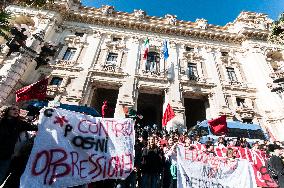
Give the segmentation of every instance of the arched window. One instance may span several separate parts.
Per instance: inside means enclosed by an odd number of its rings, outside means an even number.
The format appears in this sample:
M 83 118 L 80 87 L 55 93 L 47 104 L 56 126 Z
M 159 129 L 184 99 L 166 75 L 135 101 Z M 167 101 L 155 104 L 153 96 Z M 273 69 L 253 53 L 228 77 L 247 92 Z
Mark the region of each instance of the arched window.
M 160 55 L 160 54 L 156 52 L 149 52 L 147 57 L 147 61 L 145 66 L 146 72 L 150 71 L 151 72 L 159 72 L 158 69 L 159 71 Z

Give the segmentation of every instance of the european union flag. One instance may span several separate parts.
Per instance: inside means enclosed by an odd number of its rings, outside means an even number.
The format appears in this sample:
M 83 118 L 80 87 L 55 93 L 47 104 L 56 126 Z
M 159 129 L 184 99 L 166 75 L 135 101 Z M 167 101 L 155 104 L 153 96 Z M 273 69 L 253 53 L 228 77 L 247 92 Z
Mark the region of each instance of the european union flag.
M 168 41 L 164 40 L 163 47 L 163 52 L 164 58 L 166 61 L 169 56 L 167 44 L 167 42 Z

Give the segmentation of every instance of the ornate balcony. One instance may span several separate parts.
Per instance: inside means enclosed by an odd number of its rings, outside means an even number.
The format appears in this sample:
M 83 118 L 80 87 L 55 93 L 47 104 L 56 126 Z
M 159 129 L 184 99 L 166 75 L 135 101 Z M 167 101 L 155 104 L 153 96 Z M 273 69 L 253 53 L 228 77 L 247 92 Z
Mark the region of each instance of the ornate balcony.
M 48 66 L 55 69 L 70 70 L 78 70 L 82 69 L 82 68 L 75 66 L 77 65 L 77 61 L 63 60 L 57 60 L 53 63 L 50 63 Z
M 251 107 L 244 105 L 242 106 L 238 106 L 236 109 L 236 113 L 238 113 L 242 120 L 243 119 L 253 119 L 255 114 L 254 109 Z
M 122 40 L 118 40 L 120 41 L 109 41 L 105 42 L 106 47 L 108 47 L 110 49 L 116 49 L 114 50 L 125 49 L 126 47 L 126 45 L 124 41 Z
M 215 85 L 212 81 L 211 83 L 211 79 L 198 76 L 199 75 L 190 75 L 185 71 L 181 71 L 180 76 L 179 74 L 179 79 L 180 79 L 182 84 L 185 85 L 192 85 L 204 87 L 214 87 Z
M 274 83 L 277 83 L 284 82 L 284 70 L 278 70 L 275 72 L 270 74 L 270 76 L 273 80 Z
M 257 89 L 251 86 L 247 83 L 245 83 L 237 81 L 221 80 L 221 84 L 223 88 L 223 89 L 230 90 L 244 91 L 249 92 L 253 92 Z
M 122 73 L 123 72 L 122 68 L 117 66 L 114 64 L 106 64 L 102 66 L 102 71 L 110 72 L 117 73 Z
M 59 94 L 63 92 L 64 92 L 65 88 L 59 87 L 61 86 L 53 85 L 48 85 L 47 88 L 47 95 L 50 96 L 54 97 Z

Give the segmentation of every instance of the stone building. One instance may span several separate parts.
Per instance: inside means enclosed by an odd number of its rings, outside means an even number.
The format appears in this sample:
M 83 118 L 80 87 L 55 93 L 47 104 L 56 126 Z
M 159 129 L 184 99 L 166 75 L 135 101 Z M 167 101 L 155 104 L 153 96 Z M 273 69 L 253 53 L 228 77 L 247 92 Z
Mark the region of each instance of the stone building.
M 99 8 L 87 7 L 82 6 L 79 0 L 63 0 L 55 2 L 55 5 L 40 9 L 16 6 L 10 6 L 6 9 L 17 15 L 24 15 L 29 17 L 34 21 L 34 25 L 29 27 L 32 34 L 43 30 L 44 41 L 51 41 L 60 46 L 59 53 L 51 59 L 48 65 L 41 66 L 36 70 L 35 55 L 28 53 L 13 53 L 8 57 L 3 49 L 0 58 L 1 65 L 0 74 L 0 104 L 11 103 L 15 101 L 14 91 L 19 88 L 34 82 L 46 75 L 50 75 L 50 80 L 48 88 L 48 99 L 70 104 L 86 105 L 94 107 L 100 111 L 103 102 L 106 98 L 114 110 L 114 117 L 124 117 L 124 107 L 129 107 L 136 110 L 144 116 L 142 123 L 161 125 L 162 114 L 169 102 L 176 114 L 174 123 L 189 128 L 201 120 L 214 118 L 226 114 L 228 119 L 257 123 L 277 139 L 284 141 L 284 96 L 282 91 L 272 92 L 274 88 L 280 87 L 272 81 L 284 77 L 284 70 L 283 47 L 271 44 L 267 42 L 269 27 L 272 22 L 265 14 L 250 12 L 242 12 L 234 21 L 223 26 L 209 24 L 206 19 L 198 19 L 192 22 L 178 20 L 177 16 L 168 14 L 163 17 L 157 17 L 149 16 L 144 10 L 135 10 L 131 13 L 117 11 L 114 7 L 106 5 Z M 38 52 L 43 43 L 31 36 L 27 41 L 27 46 Z M 143 43 L 148 37 L 150 45 L 147 62 L 143 61 Z M 164 39 L 168 41 L 169 58 L 165 60 L 162 52 Z M 150 69 L 146 67 L 148 63 L 154 66 Z

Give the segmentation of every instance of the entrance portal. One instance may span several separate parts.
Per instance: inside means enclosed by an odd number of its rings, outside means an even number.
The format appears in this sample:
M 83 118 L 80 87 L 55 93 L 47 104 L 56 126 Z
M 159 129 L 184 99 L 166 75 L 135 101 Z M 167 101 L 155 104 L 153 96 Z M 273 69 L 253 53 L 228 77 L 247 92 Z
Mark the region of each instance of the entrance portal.
M 138 100 L 137 113 L 143 115 L 143 119 L 139 122 L 142 127 L 147 126 L 151 126 L 155 124 L 158 125 L 159 128 L 161 128 L 162 120 L 162 109 L 163 97 L 162 95 L 152 94 L 143 93 L 139 93 Z
M 202 121 L 206 119 L 206 115 L 205 102 L 207 102 L 203 99 L 197 99 L 185 98 L 184 101 L 185 110 L 186 122 L 187 129 L 189 129 L 197 124 L 197 121 Z
M 107 114 L 109 115 L 105 117 L 108 118 L 113 118 L 114 116 L 115 109 L 118 96 L 118 90 L 112 89 L 99 88 L 95 90 L 94 93 L 92 101 L 92 105 L 101 115 L 102 113 L 102 106 L 104 101 L 107 100 L 108 104 L 108 109 L 110 109 L 110 113 Z

